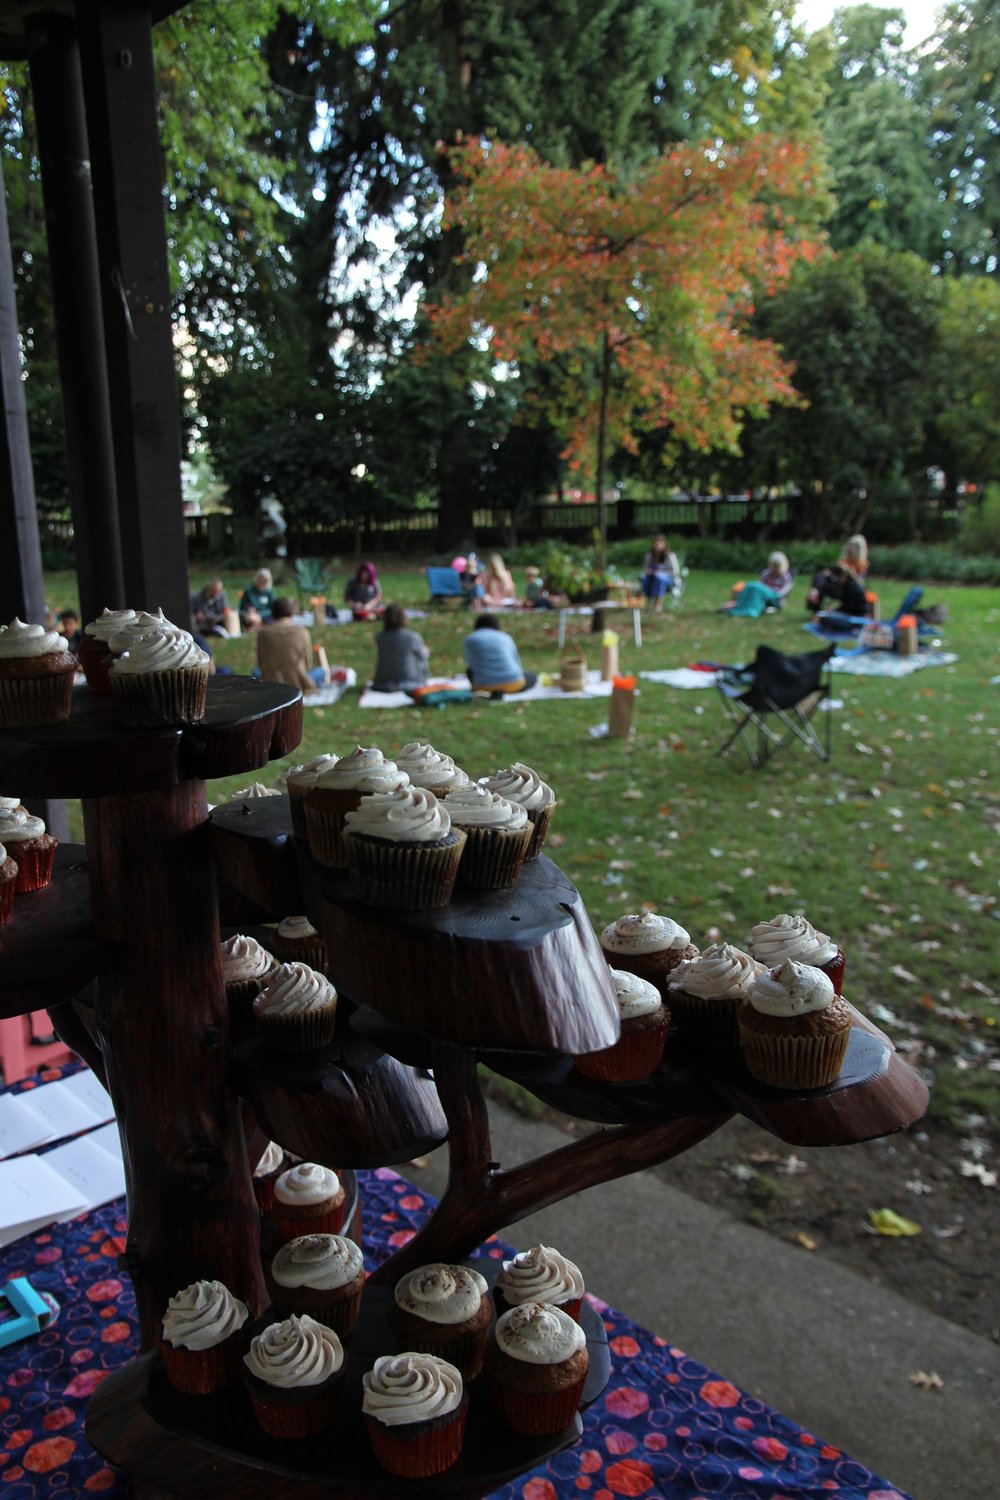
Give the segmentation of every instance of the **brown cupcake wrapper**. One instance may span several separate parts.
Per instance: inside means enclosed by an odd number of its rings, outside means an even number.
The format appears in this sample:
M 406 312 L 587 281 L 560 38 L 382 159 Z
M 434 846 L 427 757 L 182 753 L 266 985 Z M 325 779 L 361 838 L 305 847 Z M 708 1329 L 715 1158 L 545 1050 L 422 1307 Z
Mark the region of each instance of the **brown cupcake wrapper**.
M 313 1388 L 302 1387 L 283 1397 L 276 1389 L 273 1397 L 267 1384 L 246 1372 L 244 1381 L 255 1417 L 259 1425 L 268 1435 L 279 1438 L 304 1438 L 319 1433 L 333 1422 L 339 1400 L 342 1377 L 342 1370 L 324 1385 Z
M 168 1383 L 175 1389 L 187 1394 L 197 1395 L 210 1394 L 229 1388 L 239 1380 L 243 1354 L 249 1346 L 249 1322 L 243 1328 L 217 1346 L 197 1351 L 174 1347 L 164 1340 L 159 1344 Z
M 63 721 L 70 716 L 75 670 L 75 658 L 72 666 L 37 676 L 24 675 L 6 677 L 0 672 L 0 728 L 21 727 L 39 727 Z
M 359 792 L 313 792 L 305 800 L 305 827 L 311 855 L 317 862 L 329 868 L 346 869 L 347 859 L 343 830 L 347 812 L 357 809 L 363 794 Z
M 532 841 L 533 828 L 529 821 L 522 829 L 509 831 L 501 829 L 462 828 L 467 838 L 459 867 L 456 884 L 459 889 L 490 890 L 509 888 L 516 883 Z
M 23 894 L 41 889 L 49 884 L 55 852 L 58 842 L 52 835 L 46 834 L 16 845 L 17 851 L 17 872 L 13 885 L 14 893 Z
M 516 1433 L 532 1436 L 550 1436 L 561 1432 L 570 1426 L 579 1407 L 586 1379 L 586 1371 L 574 1385 L 548 1394 L 522 1393 L 511 1389 L 491 1378 L 490 1385 L 492 1398 L 501 1421 Z
M 0 927 L 5 924 L 11 919 L 18 872 L 18 863 L 9 856 L 0 867 Z
M 252 1004 L 254 1000 L 263 989 L 277 967 L 276 962 L 262 975 L 248 979 L 226 982 L 225 988 L 231 1023 L 242 1025 L 248 1024 L 253 1018 Z
M 833 1084 L 839 1075 L 846 1052 L 851 1028 L 846 1025 L 842 1030 L 819 1036 L 768 1035 L 740 1027 L 740 1038 L 747 1066 L 754 1079 L 775 1087 L 795 1090 L 821 1088 Z
M 466 842 L 466 834 L 453 828 L 451 842 L 435 844 L 405 844 L 384 842 L 353 834 L 346 839 L 348 867 L 355 896 L 361 902 L 376 908 L 403 911 L 437 910 L 447 906 L 450 901 Z
M 557 804 L 554 800 L 545 807 L 533 811 L 529 810 L 528 815 L 532 828 L 532 837 L 526 857 L 526 861 L 531 861 L 537 858 L 542 850 L 550 823 Z
M 740 1037 L 737 1019 L 740 1001 L 735 999 L 708 999 L 672 989 L 669 993 L 671 1014 L 681 1038 L 698 1046 L 714 1050 L 739 1050 Z
M 583 1299 L 581 1295 L 564 1302 L 557 1302 L 545 1303 L 557 1308 L 579 1323 Z M 498 1318 L 508 1311 L 523 1304 L 508 1301 L 499 1286 L 495 1284 L 493 1290 L 493 1296 Z
M 366 1415 L 365 1419 L 373 1454 L 381 1467 L 397 1477 L 417 1479 L 429 1477 L 445 1471 L 456 1462 L 461 1452 L 468 1402 L 468 1396 L 464 1395 L 455 1411 L 432 1422 L 389 1427 Z
M 320 1049 L 332 1041 L 336 1025 L 336 1000 L 321 1009 L 293 1015 L 274 1015 L 265 1010 L 252 1012 L 262 1029 L 262 1034 L 269 1046 L 285 1054 L 292 1054 Z
M 462 1335 L 451 1341 L 444 1339 L 423 1338 L 408 1331 L 402 1344 L 405 1349 L 433 1355 L 454 1365 L 462 1375 L 464 1382 L 469 1383 L 476 1379 L 482 1370 L 487 1347 L 491 1338 L 493 1323 L 491 1317 L 482 1329 Z
M 574 1059 L 574 1067 L 582 1076 L 607 1082 L 629 1082 L 647 1077 L 658 1069 L 661 1064 L 665 1045 L 669 1018 L 669 1013 L 662 1026 L 634 1032 L 623 1032 L 618 1042 L 611 1047 L 594 1053 L 581 1055 Z
M 132 727 L 150 727 L 171 726 L 198 722 L 204 717 L 209 673 L 206 666 L 159 672 L 139 673 L 111 672 L 111 684 L 116 706 L 124 723 Z
M 838 947 L 837 954 L 820 968 L 828 976 L 833 984 L 836 997 L 841 997 L 846 960 L 842 950 Z
M 286 789 L 288 797 L 293 836 L 304 839 L 308 837 L 306 821 L 305 802 L 306 792 L 297 792 L 293 790 L 291 784 L 286 783 Z
M 275 938 L 271 938 L 272 951 L 278 963 L 301 962 L 321 973 L 325 973 L 325 966 L 327 958 L 326 943 L 320 937 L 310 945 L 304 943 L 298 944 L 283 945 Z
M 109 695 L 112 691 L 110 677 L 110 667 L 115 658 L 104 641 L 84 635 L 77 650 L 78 659 L 90 690 L 97 695 Z
M 363 1286 L 351 1296 L 334 1303 L 314 1303 L 297 1295 L 301 1289 L 280 1287 L 270 1277 L 266 1277 L 267 1288 L 272 1298 L 272 1305 L 281 1318 L 305 1314 L 334 1331 L 343 1341 L 349 1337 L 358 1321 L 363 1294 Z
M 252 1184 L 255 1197 L 261 1213 L 267 1213 L 272 1209 L 274 1202 L 274 1185 L 277 1174 L 271 1174 L 262 1178 L 252 1177 Z
M 269 1224 L 284 1241 L 311 1234 L 340 1234 L 343 1228 L 346 1210 L 346 1195 L 342 1189 L 339 1202 L 310 1215 L 286 1213 L 287 1206 L 282 1204 L 276 1198 L 269 1214 Z

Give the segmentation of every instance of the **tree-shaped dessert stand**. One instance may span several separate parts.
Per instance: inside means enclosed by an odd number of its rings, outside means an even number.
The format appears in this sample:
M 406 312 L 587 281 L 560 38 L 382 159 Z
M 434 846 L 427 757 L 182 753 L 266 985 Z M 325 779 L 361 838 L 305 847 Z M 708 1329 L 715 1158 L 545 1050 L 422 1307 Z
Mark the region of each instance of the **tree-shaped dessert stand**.
M 83 797 L 86 849 L 60 849 L 52 886 L 17 900 L 0 959 L 3 1016 L 49 1006 L 58 1032 L 108 1080 L 122 1134 L 129 1198 L 128 1252 L 145 1354 L 103 1383 L 91 1402 L 87 1434 L 101 1453 L 133 1475 L 136 1495 L 354 1497 L 422 1492 L 459 1497 L 483 1496 L 576 1438 L 580 1422 L 553 1439 L 515 1438 L 495 1422 L 481 1381 L 474 1384 L 466 1439 L 458 1465 L 432 1481 L 398 1481 L 376 1468 L 360 1416 L 360 1375 L 394 1346 L 384 1321 L 393 1285 L 402 1271 L 431 1260 L 461 1260 L 504 1225 L 584 1188 L 673 1157 L 741 1112 L 793 1144 L 845 1144 L 898 1130 L 923 1114 L 927 1091 L 881 1033 L 858 1018 L 840 1079 L 829 1089 L 798 1095 L 756 1085 L 737 1058 L 707 1059 L 669 1044 L 662 1070 L 635 1085 L 597 1084 L 576 1074 L 572 1058 L 613 1044 L 619 1028 L 610 977 L 577 890 L 545 855 L 526 867 L 513 891 L 457 897 L 445 911 L 403 915 L 374 910 L 354 901 L 347 878 L 317 867 L 292 833 L 286 798 L 257 799 L 207 813 L 205 779 L 255 770 L 293 750 L 301 734 L 301 700 L 292 690 L 226 677 L 213 680 L 203 723 L 185 729 L 133 730 L 120 726 L 111 703 L 77 689 L 71 718 L 62 725 L 0 734 L 0 793 Z M 403 1161 L 448 1139 L 451 1171 L 444 1197 L 421 1231 L 369 1278 L 336 1423 L 319 1438 L 280 1443 L 258 1430 L 239 1390 L 209 1397 L 185 1397 L 166 1386 L 155 1349 L 162 1312 L 171 1294 L 197 1278 L 218 1277 L 259 1315 L 264 1309 L 259 1226 L 244 1130 L 249 1122 L 295 1153 L 343 1170 Z M 268 1049 L 253 1026 L 231 1036 L 219 958 L 219 903 L 224 917 L 245 924 L 305 911 L 324 932 L 340 1000 L 334 1043 L 309 1057 L 281 1057 Z M 480 1060 L 600 1130 L 543 1157 L 507 1168 L 492 1160 L 488 1113 L 476 1075 Z M 585 1403 L 603 1390 L 609 1368 L 601 1321 L 584 1305 L 591 1369 Z

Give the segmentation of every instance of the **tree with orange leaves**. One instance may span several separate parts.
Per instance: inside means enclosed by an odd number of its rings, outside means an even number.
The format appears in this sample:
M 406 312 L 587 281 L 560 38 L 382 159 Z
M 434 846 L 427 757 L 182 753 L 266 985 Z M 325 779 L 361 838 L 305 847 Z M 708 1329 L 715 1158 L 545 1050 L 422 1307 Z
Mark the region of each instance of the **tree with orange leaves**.
M 566 453 L 577 468 L 594 455 L 602 567 L 606 540 L 605 475 L 612 444 L 634 450 L 636 432 L 668 428 L 675 446 L 736 448 L 744 415 L 763 415 L 772 402 L 795 403 L 792 369 L 772 342 L 751 337 L 746 327 L 756 299 L 773 294 L 797 259 L 817 252 L 798 218 L 814 191 L 815 170 L 806 146 L 760 137 L 730 148 L 716 143 L 677 145 L 626 178 L 607 164 L 566 170 L 545 164 L 530 148 L 475 141 L 459 145 L 452 154 L 460 185 L 446 205 L 445 225 L 462 232 L 463 259 L 476 269 L 465 291 L 429 309 L 434 336 L 448 348 L 486 340 L 498 365 L 533 361 L 547 370 L 540 398 L 567 443 Z

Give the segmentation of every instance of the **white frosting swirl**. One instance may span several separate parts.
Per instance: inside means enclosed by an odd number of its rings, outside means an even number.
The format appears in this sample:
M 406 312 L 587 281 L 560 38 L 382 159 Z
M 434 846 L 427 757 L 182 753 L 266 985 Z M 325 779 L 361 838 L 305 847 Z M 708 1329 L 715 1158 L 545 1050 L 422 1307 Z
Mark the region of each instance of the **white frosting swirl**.
M 620 1020 L 624 1021 L 652 1014 L 661 1007 L 661 995 L 653 984 L 626 971 L 612 969 L 611 973 L 619 1009 Z
M 446 1361 L 430 1354 L 408 1352 L 378 1357 L 372 1370 L 363 1376 L 362 1412 L 388 1427 L 431 1421 L 457 1409 L 463 1399 L 463 1381 L 458 1369 Z
M 528 1302 L 547 1303 L 562 1303 L 582 1297 L 584 1292 L 584 1279 L 578 1267 L 552 1247 L 538 1245 L 503 1262 L 503 1269 L 495 1284 L 508 1304 L 517 1305 Z
M 317 931 L 305 915 L 293 915 L 285 918 L 276 927 L 277 934 L 284 938 L 295 941 L 318 939 L 319 935 Z
M 284 1159 L 285 1154 L 282 1147 L 275 1142 L 271 1141 L 260 1158 L 252 1173 L 255 1178 L 263 1178 L 271 1175 L 278 1170 Z
M 324 753 L 307 762 L 291 768 L 280 775 L 276 784 L 283 782 L 301 793 L 315 784 L 320 774 L 338 763 L 338 757 L 331 753 Z
M 647 912 L 624 915 L 604 929 L 601 939 L 601 946 L 607 950 L 629 954 L 645 954 L 670 949 L 682 949 L 690 943 L 690 934 L 673 919 Z
M 6 849 L 1 842 L 0 845 L 0 867 L 3 866 L 8 858 Z
M 299 960 L 279 966 L 260 995 L 254 1000 L 253 1009 L 258 1018 L 263 1014 L 287 1016 L 304 1014 L 323 1009 L 337 999 L 337 991 L 327 978 Z
M 173 1347 L 195 1351 L 214 1347 L 239 1330 L 250 1315 L 246 1305 L 230 1293 L 219 1280 L 199 1280 L 176 1294 L 169 1301 L 162 1321 L 163 1339 Z
M 127 655 L 116 658 L 111 665 L 111 672 L 132 675 L 194 669 L 207 667 L 211 659 L 208 653 L 196 644 L 190 636 L 168 634 L 161 631 L 144 633 L 142 638 L 131 647 Z
M 14 660 L 35 659 L 46 655 L 62 653 L 68 649 L 66 638 L 54 631 L 48 631 L 41 625 L 24 623 L 16 617 L 9 626 L 0 627 L 0 660 Z
M 816 967 L 785 960 L 776 968 L 764 971 L 758 978 L 749 998 L 752 1007 L 763 1014 L 779 1017 L 794 1017 L 829 1008 L 835 998 L 834 986 L 828 976 Z
M 353 751 L 318 773 L 314 785 L 318 790 L 351 791 L 369 794 L 388 791 L 401 784 L 408 783 L 408 776 L 396 766 L 395 762 L 386 760 L 381 750 L 374 747 L 366 748 L 359 746 Z
M 123 610 L 113 611 L 105 608 L 97 619 L 86 626 L 83 634 L 107 644 L 112 636 L 123 627 L 136 619 L 136 611 L 129 608 Z
M 478 1313 L 483 1296 L 488 1292 L 488 1285 L 480 1273 L 460 1265 L 433 1263 L 410 1272 L 396 1284 L 394 1295 L 396 1304 L 405 1312 L 416 1315 L 431 1323 L 448 1325 L 463 1323 Z
M 786 959 L 819 967 L 836 957 L 838 949 L 828 936 L 817 931 L 803 915 L 781 914 L 766 922 L 755 925 L 751 931 L 750 948 L 752 956 L 771 969 Z
M 699 955 L 678 965 L 671 975 L 669 987 L 706 999 L 742 1000 L 751 992 L 760 967 L 749 955 L 727 943 L 721 942 L 710 945 Z
M 403 843 L 427 843 L 444 839 L 451 831 L 451 820 L 445 804 L 424 788 L 401 785 L 390 791 L 363 797 L 358 808 L 346 813 L 344 821 L 344 836 L 363 835 Z
M 501 828 L 510 831 L 518 831 L 528 825 L 528 813 L 523 806 L 510 802 L 498 793 L 490 791 L 483 783 L 475 783 L 447 794 L 446 804 L 454 825 L 467 828 L 486 827 Z
M 23 810 L 15 810 L 10 812 L 0 813 L 0 840 L 7 844 L 14 844 L 42 837 L 46 831 L 44 820 Z
M 239 934 L 223 941 L 220 946 L 223 978 L 227 983 L 259 978 L 273 966 L 273 957 L 252 937 Z
M 585 1347 L 586 1339 L 582 1327 L 558 1307 L 538 1302 L 528 1302 L 513 1308 L 501 1316 L 496 1325 L 495 1335 L 497 1344 L 502 1351 L 512 1358 L 535 1365 L 552 1365 L 564 1362 Z
M 440 796 L 455 789 L 470 786 L 470 779 L 466 772 L 457 766 L 451 756 L 438 751 L 430 743 L 416 741 L 407 743 L 395 756 L 396 765 L 406 772 L 412 784 L 429 790 Z
M 222 805 L 232 805 L 243 801 L 282 795 L 279 789 L 266 787 L 263 783 L 258 781 L 249 785 L 230 794 Z
M 244 1357 L 244 1363 L 251 1374 L 271 1386 L 288 1389 L 321 1385 L 341 1370 L 344 1360 L 344 1351 L 340 1339 L 334 1331 L 306 1315 L 292 1316 L 286 1320 L 271 1324 L 252 1339 L 250 1349 Z
M 277 1285 L 288 1288 L 306 1287 L 321 1290 L 334 1290 L 354 1282 L 363 1269 L 363 1254 L 355 1242 L 343 1236 L 320 1233 L 301 1236 L 281 1246 L 274 1256 L 271 1266 L 271 1277 Z
M 12 812 L 18 809 L 21 805 L 19 796 L 0 796 L 0 813 Z
M 121 653 L 131 649 L 141 640 L 157 635 L 170 635 L 192 640 L 191 633 L 174 624 L 163 615 L 162 608 L 155 613 L 141 611 L 132 620 L 128 621 L 112 632 L 101 637 L 106 643 L 111 652 Z
M 552 788 L 542 781 L 535 771 L 523 763 L 515 762 L 511 767 L 498 770 L 494 776 L 483 778 L 483 782 L 489 790 L 497 792 L 508 800 L 521 806 L 530 812 L 536 811 L 554 802 L 555 798 Z
M 311 1206 L 337 1196 L 341 1190 L 340 1180 L 336 1172 L 317 1163 L 302 1162 L 282 1173 L 275 1182 L 274 1193 L 276 1201 L 291 1206 Z

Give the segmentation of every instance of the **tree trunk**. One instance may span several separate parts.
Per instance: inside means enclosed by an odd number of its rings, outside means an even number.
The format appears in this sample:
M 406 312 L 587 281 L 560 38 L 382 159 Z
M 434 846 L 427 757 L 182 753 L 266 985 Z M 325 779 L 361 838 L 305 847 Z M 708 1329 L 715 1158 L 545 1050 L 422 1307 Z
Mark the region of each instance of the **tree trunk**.
M 607 513 L 605 495 L 607 420 L 611 364 L 611 353 L 609 336 L 605 329 L 602 342 L 600 399 L 597 442 L 596 483 L 597 523 L 597 567 L 603 572 L 606 566 L 607 532 Z

